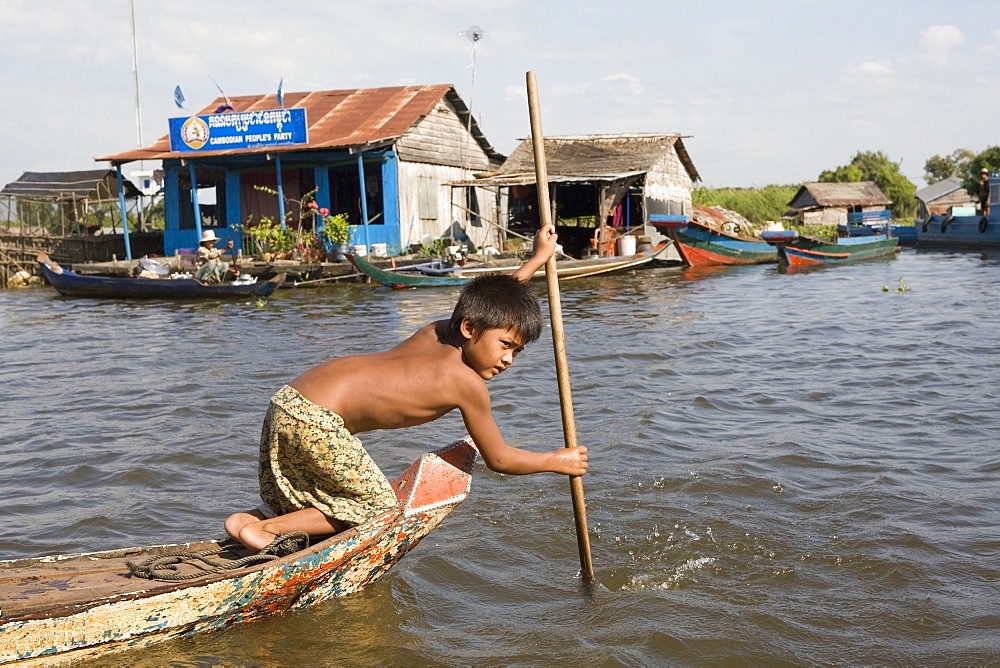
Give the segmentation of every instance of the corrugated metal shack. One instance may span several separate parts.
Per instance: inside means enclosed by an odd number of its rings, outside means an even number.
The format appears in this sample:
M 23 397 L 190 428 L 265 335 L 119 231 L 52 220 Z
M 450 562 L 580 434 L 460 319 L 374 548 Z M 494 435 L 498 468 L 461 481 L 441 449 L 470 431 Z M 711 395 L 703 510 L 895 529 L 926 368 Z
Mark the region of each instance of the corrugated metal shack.
M 569 255 L 582 256 L 596 250 L 600 255 L 614 254 L 614 245 L 605 243 L 615 235 L 608 230 L 641 234 L 652 220 L 687 221 L 693 212 L 691 193 L 700 177 L 679 134 L 643 133 L 628 134 L 546 136 L 544 142 L 551 204 L 561 244 Z M 456 187 L 493 188 L 507 201 L 506 219 L 510 230 L 529 232 L 539 226 L 532 140 L 525 139 L 496 173 L 471 182 L 455 183 Z
M 919 190 L 915 194 L 918 201 L 918 218 L 925 220 L 932 215 L 947 215 L 951 207 L 976 206 L 977 200 L 965 190 L 962 179 L 958 177 L 949 177 Z
M 844 183 L 809 183 L 802 185 L 788 205 L 800 225 L 843 225 L 867 222 L 869 218 L 888 218 L 888 210 L 891 202 L 873 181 Z
M 447 236 L 455 229 L 463 230 L 476 244 L 483 242 L 488 231 L 478 217 L 497 218 L 495 201 L 480 191 L 455 202 L 447 183 L 495 170 L 503 160 L 486 139 L 452 84 L 429 85 L 284 93 L 284 109 L 305 109 L 309 142 L 303 145 L 204 151 L 194 154 L 171 151 L 169 134 L 149 146 L 102 157 L 116 167 L 132 161 L 161 161 L 164 172 L 166 228 L 164 234 L 165 253 L 198 246 L 197 229 L 214 227 L 217 236 L 241 246 L 243 224 L 266 217 L 280 221 L 280 204 L 271 192 L 278 186 L 278 161 L 285 201 L 294 202 L 316 188 L 316 204 L 330 209 L 331 214 L 347 213 L 353 229 L 351 244 L 386 244 L 389 254 L 396 254 L 423 238 Z M 237 113 L 280 109 L 275 94 L 218 98 L 197 114 L 206 116 L 227 103 Z M 215 201 L 215 217 L 195 221 L 198 200 Z M 299 226 L 298 211 L 291 207 L 289 225 Z M 192 181 L 196 182 L 197 198 L 192 194 Z

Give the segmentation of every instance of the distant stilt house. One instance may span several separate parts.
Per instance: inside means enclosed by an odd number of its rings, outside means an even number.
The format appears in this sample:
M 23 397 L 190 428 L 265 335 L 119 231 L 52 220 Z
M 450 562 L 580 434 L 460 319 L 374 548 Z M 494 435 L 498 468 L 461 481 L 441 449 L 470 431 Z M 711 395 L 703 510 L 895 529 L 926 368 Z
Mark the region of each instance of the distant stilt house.
M 24 172 L 16 181 L 6 184 L 0 192 L 0 209 L 3 213 L 3 221 L 0 226 L 0 260 L 18 257 L 19 261 L 34 264 L 34 254 L 44 251 L 58 261 L 67 263 L 109 260 L 113 257 L 125 258 L 127 254 L 124 236 L 123 217 L 130 218 L 141 227 L 140 191 L 126 178 L 119 183 L 115 170 L 104 169 L 62 172 Z M 145 234 L 140 231 L 133 235 L 134 249 L 142 253 L 162 253 L 162 237 L 158 234 Z
M 700 177 L 679 134 L 614 134 L 607 135 L 547 136 L 544 141 L 550 200 L 560 241 L 568 255 L 581 256 L 594 249 L 601 255 L 614 254 L 614 247 L 606 242 L 625 231 L 641 235 L 648 223 L 655 220 L 686 222 L 693 213 L 691 191 Z M 526 138 L 496 173 L 469 183 L 454 184 L 458 187 L 493 188 L 507 203 L 507 223 L 510 230 L 522 230 L 528 235 L 538 226 L 537 195 L 532 141 Z
M 835 225 L 886 224 L 890 219 L 889 207 L 891 202 L 873 181 L 845 183 L 809 183 L 802 185 L 788 205 L 800 225 Z
M 453 190 L 445 184 L 496 170 L 504 159 L 489 144 L 452 85 L 432 85 L 285 93 L 280 106 L 275 94 L 219 98 L 189 119 L 171 119 L 171 131 L 150 146 L 101 157 L 117 168 L 134 161 L 162 161 L 166 218 L 163 247 L 169 256 L 178 250 L 196 248 L 203 229 L 211 227 L 222 240 L 232 239 L 238 249 L 242 246 L 244 227 L 266 219 L 311 231 L 314 218 L 299 210 L 300 199 L 315 189 L 315 203 L 333 214 L 346 213 L 352 226 L 351 243 L 357 245 L 385 244 L 389 254 L 397 254 L 425 237 L 441 237 L 460 232 L 479 244 L 488 233 L 480 218 L 497 219 L 496 201 L 477 190 L 459 200 L 452 199 Z
M 8 227 L 15 220 L 28 231 L 33 230 L 62 236 L 68 234 L 99 230 L 105 226 L 121 228 L 117 178 L 114 170 L 98 169 L 66 172 L 24 172 L 16 181 L 6 184 L 0 192 L 0 198 L 5 198 Z M 125 179 L 123 183 L 124 197 L 133 202 L 140 193 L 132 183 Z
M 975 206 L 977 203 L 976 199 L 965 190 L 962 179 L 958 177 L 949 177 L 919 190 L 915 194 L 918 201 L 918 219 L 925 220 L 932 215 L 947 215 L 952 207 Z

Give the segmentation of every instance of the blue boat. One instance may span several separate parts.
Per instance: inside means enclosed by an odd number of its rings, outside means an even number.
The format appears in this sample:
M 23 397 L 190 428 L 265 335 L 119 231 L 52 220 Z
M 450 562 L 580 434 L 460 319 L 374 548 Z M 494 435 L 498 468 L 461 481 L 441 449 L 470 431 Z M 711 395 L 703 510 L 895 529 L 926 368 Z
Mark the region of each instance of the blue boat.
M 914 246 L 917 242 L 916 227 L 912 225 L 902 225 L 888 223 L 877 225 L 871 225 L 867 224 L 859 225 L 850 224 L 846 225 L 838 225 L 838 234 L 851 237 L 869 237 L 879 235 L 897 237 L 899 246 Z M 889 230 L 887 235 L 886 228 Z
M 266 298 L 285 282 L 286 275 L 281 273 L 263 281 L 205 284 L 192 278 L 176 278 L 114 277 L 82 275 L 61 267 L 44 253 L 37 257 L 44 278 L 62 296 L 125 299 L 209 299 L 254 297 Z
M 916 226 L 917 246 L 922 247 L 939 247 L 962 248 L 1000 248 L 1000 217 L 993 213 L 992 208 L 989 217 L 977 214 L 968 215 L 959 209 L 956 216 L 954 211 L 945 216 L 932 216 Z
M 930 216 L 915 226 L 918 247 L 937 247 L 977 249 L 986 248 L 1000 248 L 1000 176 L 991 175 L 989 180 L 990 186 L 990 200 L 989 215 L 977 214 L 975 206 L 952 207 L 946 215 Z

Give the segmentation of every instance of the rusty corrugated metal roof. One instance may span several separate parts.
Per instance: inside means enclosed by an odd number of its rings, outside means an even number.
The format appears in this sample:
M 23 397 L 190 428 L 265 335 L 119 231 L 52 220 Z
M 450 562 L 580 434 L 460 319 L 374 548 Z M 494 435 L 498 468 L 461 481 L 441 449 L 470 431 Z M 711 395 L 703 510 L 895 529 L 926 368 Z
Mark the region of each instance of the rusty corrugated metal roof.
M 469 110 L 451 84 L 428 85 L 286 93 L 284 99 L 286 108 L 305 108 L 308 127 L 308 144 L 304 146 L 265 147 L 254 149 L 203 151 L 195 154 L 170 151 L 169 133 L 148 146 L 98 158 L 115 163 L 185 157 L 192 158 L 240 154 L 268 153 L 363 147 L 397 139 L 431 111 L 445 97 L 465 123 L 468 119 Z M 278 109 L 276 94 L 229 97 L 233 107 L 237 112 Z M 486 140 L 473 119 L 471 125 L 472 134 L 487 154 L 499 160 L 503 159 Z M 194 115 L 209 115 L 225 101 L 221 96 Z

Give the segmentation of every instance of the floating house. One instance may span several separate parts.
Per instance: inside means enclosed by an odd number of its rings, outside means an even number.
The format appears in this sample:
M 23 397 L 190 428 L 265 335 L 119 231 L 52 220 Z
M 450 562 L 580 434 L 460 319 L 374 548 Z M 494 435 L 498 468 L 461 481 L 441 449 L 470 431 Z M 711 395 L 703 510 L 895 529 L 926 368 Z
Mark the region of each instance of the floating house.
M 479 245 L 490 231 L 481 220 L 498 218 L 498 205 L 491 192 L 478 189 L 458 193 L 447 184 L 495 171 L 505 158 L 494 150 L 451 84 L 287 93 L 280 102 L 275 94 L 220 97 L 192 117 L 170 119 L 170 132 L 149 146 L 102 157 L 120 172 L 122 165 L 136 161 L 161 162 L 166 219 L 163 244 L 165 255 L 196 247 L 204 229 L 213 228 L 219 239 L 232 239 L 237 249 L 242 247 L 244 229 L 265 219 L 310 230 L 315 220 L 299 209 L 302 198 L 312 193 L 317 205 L 335 214 L 347 213 L 352 245 L 382 245 L 393 255 L 422 240 L 462 235 Z
M 965 190 L 962 179 L 958 177 L 949 177 L 916 191 L 915 195 L 918 201 L 918 219 L 925 220 L 934 215 L 947 215 L 952 207 L 961 207 L 976 206 L 977 200 Z
M 679 134 L 644 133 L 595 135 L 545 136 L 544 145 L 550 200 L 560 241 L 568 255 L 581 256 L 594 249 L 601 255 L 615 254 L 614 246 L 607 243 L 620 233 L 640 234 L 653 221 L 687 222 L 693 212 L 691 193 L 700 177 Z M 522 228 L 527 234 L 538 227 L 537 194 L 532 139 L 524 139 L 495 174 L 455 185 L 459 187 L 494 190 L 506 205 L 506 227 L 515 233 Z
M 873 181 L 844 183 L 807 183 L 801 186 L 788 206 L 799 224 L 806 225 L 861 225 L 885 224 L 890 221 L 891 214 L 889 208 L 891 202 Z

